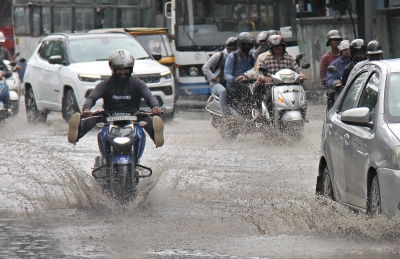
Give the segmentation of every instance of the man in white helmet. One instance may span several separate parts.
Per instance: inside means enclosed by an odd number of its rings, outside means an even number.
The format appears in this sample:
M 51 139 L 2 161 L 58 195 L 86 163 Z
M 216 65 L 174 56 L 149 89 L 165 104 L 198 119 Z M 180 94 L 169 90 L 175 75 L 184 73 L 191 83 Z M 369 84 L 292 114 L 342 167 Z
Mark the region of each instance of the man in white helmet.
M 1 31 L 0 34 L 0 58 L 3 60 L 11 60 L 11 56 L 9 52 L 6 48 L 2 47 L 2 46 L 5 41 L 5 37 L 3 33 Z
M 133 56 L 126 50 L 120 49 L 111 53 L 109 60 L 109 65 L 112 71 L 112 75 L 109 79 L 99 83 L 86 99 L 83 105 L 82 114 L 76 113 L 72 116 L 69 123 L 68 142 L 75 143 L 96 125 L 98 122 L 96 118 L 82 120 L 81 118 L 88 118 L 92 116 L 92 112 L 90 110 L 95 104 L 98 99 L 103 98 L 103 107 L 106 112 L 111 113 L 134 113 L 140 109 L 141 99 L 143 98 L 148 106 L 152 109 L 153 114 L 160 115 L 162 111 L 156 98 L 144 82 L 136 77 L 132 77 L 134 62 Z M 152 117 L 139 115 L 141 121 L 147 122 L 147 125 L 143 127 L 154 142 L 157 147 L 161 147 L 164 143 L 163 133 L 164 125 L 159 115 Z

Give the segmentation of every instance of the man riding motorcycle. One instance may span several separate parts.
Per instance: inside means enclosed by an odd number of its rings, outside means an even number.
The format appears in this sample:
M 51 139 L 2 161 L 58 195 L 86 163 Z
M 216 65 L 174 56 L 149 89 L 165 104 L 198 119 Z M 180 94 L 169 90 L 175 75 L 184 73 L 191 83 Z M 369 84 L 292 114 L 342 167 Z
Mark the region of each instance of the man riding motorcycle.
M 366 42 L 362 39 L 354 39 L 350 44 L 350 54 L 352 62 L 346 66 L 343 72 L 342 76 L 341 83 L 343 87 L 346 86 L 349 76 L 354 66 L 358 63 L 362 61 L 366 60 Z
M 340 57 L 339 45 L 340 43 L 343 39 L 338 30 L 332 30 L 327 33 L 326 38 L 327 38 L 326 47 L 330 46 L 331 50 L 324 54 L 320 60 L 320 75 L 321 83 L 323 87 L 328 87 L 326 83 L 327 71 L 328 66 L 336 59 Z
M 222 116 L 224 120 L 227 119 L 228 112 L 227 105 L 227 99 L 226 82 L 223 76 L 226 57 L 233 51 L 237 49 L 237 37 L 231 37 L 226 40 L 225 46 L 225 50 L 217 52 L 211 56 L 203 66 L 202 68 L 203 72 L 207 79 L 207 83 L 209 83 L 213 93 L 217 95 L 219 98 L 220 107 Z
M 253 53 L 256 58 L 258 58 L 260 54 L 267 52 L 269 50 L 268 46 L 267 41 L 270 36 L 275 35 L 277 34 L 275 30 L 271 30 L 267 31 L 263 31 L 257 35 L 257 41 L 260 45 L 259 46 Z
M 108 113 L 134 113 L 140 109 L 141 98 L 143 98 L 148 106 L 152 109 L 153 114 L 160 115 L 162 111 L 157 100 L 153 95 L 145 83 L 136 77 L 131 76 L 134 64 L 134 58 L 128 51 L 120 49 L 111 53 L 109 60 L 109 65 L 112 71 L 112 76 L 107 80 L 100 82 L 85 100 L 82 111 L 82 115 L 76 112 L 71 118 L 69 124 L 68 141 L 75 144 L 81 138 L 99 122 L 97 118 L 93 117 L 90 110 L 95 104 L 98 99 L 103 98 L 103 108 Z M 157 147 L 161 147 L 164 143 L 163 133 L 164 125 L 160 117 L 154 116 L 152 120 L 149 116 L 139 115 L 140 121 L 144 121 L 148 124 L 144 128 L 154 142 Z
M 266 97 L 267 105 L 268 110 L 271 111 L 271 106 L 272 102 L 271 91 L 270 87 L 266 87 L 264 83 L 271 83 L 272 81 L 271 75 L 283 69 L 290 69 L 294 71 L 299 74 L 302 80 L 306 80 L 305 76 L 301 71 L 294 58 L 286 52 L 286 43 L 284 39 L 281 35 L 271 35 L 267 41 L 269 49 L 269 53 L 263 55 L 259 57 L 259 67 L 266 67 L 267 71 L 258 69 L 259 76 L 257 82 L 255 83 L 256 89 L 255 87 L 254 101 L 256 102 L 258 111 L 262 109 L 261 108 L 262 92 Z
M 327 74 L 327 78 L 326 82 L 329 88 L 327 95 L 327 113 L 331 108 L 335 101 L 335 93 L 341 90 L 341 80 L 344 68 L 349 64 L 351 60 L 350 51 L 350 42 L 347 40 L 343 40 L 339 45 L 340 57 L 332 62 L 330 65 L 336 67 L 336 71 L 332 72 L 328 70 Z
M 255 65 L 256 59 L 250 51 L 254 47 L 255 43 L 255 39 L 253 35 L 247 32 L 243 32 L 238 35 L 237 39 L 238 49 L 229 54 L 226 59 L 224 71 L 224 77 L 227 83 L 227 88 L 228 94 L 232 96 L 236 100 L 234 101 L 239 101 L 243 98 L 249 93 L 249 88 L 244 84 L 248 81 L 244 74 L 245 72 L 252 69 Z

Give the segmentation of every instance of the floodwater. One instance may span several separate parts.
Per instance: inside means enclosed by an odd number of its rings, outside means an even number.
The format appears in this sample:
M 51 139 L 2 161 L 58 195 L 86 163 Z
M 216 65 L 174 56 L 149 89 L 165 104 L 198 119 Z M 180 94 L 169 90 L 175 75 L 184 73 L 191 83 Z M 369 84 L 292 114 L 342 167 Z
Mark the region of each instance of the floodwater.
M 153 168 L 153 177 L 141 180 L 137 199 L 127 206 L 121 207 L 102 195 L 91 176 L 91 168 L 97 154 L 96 129 L 90 132 L 75 145 L 67 143 L 67 125 L 61 118 L 61 113 L 52 113 L 45 124 L 28 125 L 23 106 L 19 115 L 0 126 L 0 148 L 1 152 L 0 173 L 0 258 L 335 258 L 348 259 L 371 258 L 400 258 L 400 223 L 397 219 L 371 218 L 355 213 L 336 203 L 316 198 L 315 193 L 321 130 L 325 107 L 316 105 L 309 107 L 304 139 L 298 142 L 266 139 L 261 133 L 241 135 L 234 141 L 225 141 L 221 139 L 217 130 L 211 127 L 209 115 L 204 112 L 180 111 L 174 120 L 165 126 L 165 146 L 156 149 L 149 138 L 141 164 Z

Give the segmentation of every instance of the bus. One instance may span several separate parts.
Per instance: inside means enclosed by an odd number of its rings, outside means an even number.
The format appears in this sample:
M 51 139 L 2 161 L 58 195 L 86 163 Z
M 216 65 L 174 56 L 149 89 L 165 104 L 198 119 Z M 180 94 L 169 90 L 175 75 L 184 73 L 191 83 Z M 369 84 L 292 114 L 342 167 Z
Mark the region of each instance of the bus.
M 256 37 L 260 31 L 274 29 L 284 37 L 287 44 L 287 50 L 290 54 L 296 56 L 299 52 L 295 16 L 294 0 L 179 0 L 174 0 L 165 4 L 165 15 L 171 22 L 171 36 L 174 40 L 175 69 L 175 75 L 180 86 L 180 94 L 184 96 L 195 96 L 199 97 L 203 96 L 207 97 L 210 93 L 209 87 L 202 72 L 202 67 L 209 57 L 217 51 L 223 49 L 226 39 L 233 36 L 237 36 L 241 32 L 250 32 Z
M 176 82 L 180 88 L 180 96 L 192 97 L 205 100 L 211 92 L 205 80 L 202 70 L 202 66 L 211 55 L 224 47 L 226 39 L 245 31 L 250 32 L 256 37 L 260 31 L 273 29 L 279 32 L 285 39 L 287 43 L 287 50 L 291 55 L 295 55 L 299 52 L 295 19 L 295 1 L 289 0 L 144 0 L 13 0 L 13 16 L 15 52 L 20 53 L 20 57 L 29 58 L 41 39 L 51 33 L 74 32 L 87 32 L 94 29 L 115 28 L 149 27 L 168 28 L 172 43 L 172 48 L 175 59 L 174 71 Z

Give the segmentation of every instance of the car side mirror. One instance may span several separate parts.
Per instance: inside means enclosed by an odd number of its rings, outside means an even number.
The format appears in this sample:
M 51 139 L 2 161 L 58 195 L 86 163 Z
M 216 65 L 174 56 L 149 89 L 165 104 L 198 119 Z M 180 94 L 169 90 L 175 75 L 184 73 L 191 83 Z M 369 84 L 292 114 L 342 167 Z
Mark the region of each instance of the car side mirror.
M 63 62 L 63 60 L 61 56 L 60 55 L 57 55 L 49 57 L 48 63 L 49 62 L 51 64 L 62 64 Z
M 301 69 L 306 69 L 310 68 L 310 63 L 306 63 L 301 66 L 303 68 Z
M 327 71 L 331 73 L 335 73 L 338 72 L 337 68 L 334 66 L 328 66 Z
M 152 52 L 152 57 L 153 55 L 154 59 L 158 61 L 162 59 L 162 55 L 158 53 Z
M 366 127 L 371 128 L 373 127 L 373 123 L 370 122 L 370 112 L 369 108 L 365 107 L 358 107 L 360 108 L 355 108 L 344 111 L 341 115 L 341 121 L 348 124 L 356 126 L 362 126 Z

